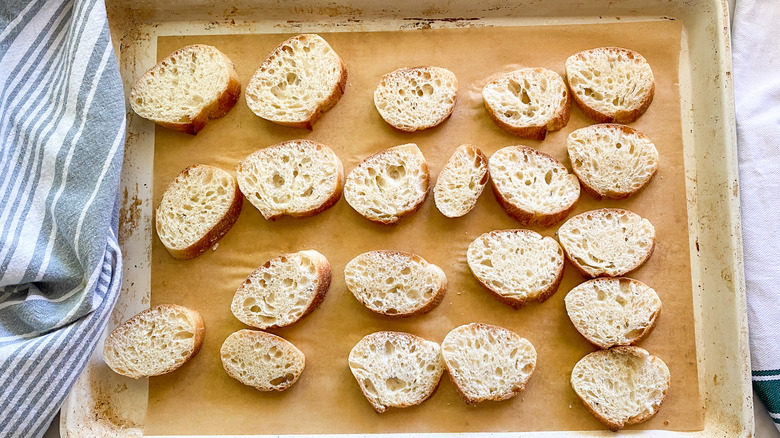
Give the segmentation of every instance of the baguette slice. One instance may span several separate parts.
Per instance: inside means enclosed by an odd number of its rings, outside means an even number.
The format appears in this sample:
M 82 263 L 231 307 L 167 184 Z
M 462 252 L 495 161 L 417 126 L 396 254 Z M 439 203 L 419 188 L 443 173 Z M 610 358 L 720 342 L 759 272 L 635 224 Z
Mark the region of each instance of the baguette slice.
M 249 107 L 257 116 L 275 123 L 296 128 L 312 129 L 312 125 L 328 110 L 339 101 L 345 90 L 347 78 L 347 71 L 340 57 L 323 38 L 315 34 L 303 34 L 291 38 L 280 44 L 267 58 L 251 78 L 246 89 L 246 100 Z
M 296 322 L 316 309 L 324 299 L 331 282 L 331 269 L 328 260 L 317 251 L 307 250 L 275 257 L 253 271 L 238 288 L 231 303 L 231 311 L 240 321 L 250 326 L 262 329 L 287 326 Z
M 560 245 L 552 237 L 544 237 L 530 230 L 498 230 L 483 234 L 469 245 L 467 257 L 468 264 L 475 278 L 495 296 L 499 301 L 516 309 L 522 307 L 529 300 L 545 301 L 556 292 L 563 276 L 564 266 L 564 256 Z
M 199 313 L 192 309 L 178 305 L 169 304 L 155 306 L 140 313 L 121 324 L 106 338 L 103 350 L 103 359 L 110 368 L 119 374 L 133 378 L 156 376 L 172 372 L 183 365 L 199 351 L 204 337 L 204 323 Z
M 578 331 L 591 343 L 603 349 L 634 344 L 649 334 L 656 322 L 661 309 L 661 301 L 655 291 L 645 284 L 637 280 L 623 277 L 619 278 L 601 278 L 590 280 L 577 286 L 566 295 L 565 302 L 567 314 Z
M 157 234 L 168 252 L 176 259 L 190 259 L 198 256 L 210 248 L 228 232 L 239 216 L 243 202 L 243 197 L 235 178 L 227 172 L 216 167 L 200 164 L 185 168 L 169 185 L 163 194 L 161 202 L 156 211 L 155 222 Z
M 387 331 L 371 333 L 361 339 L 351 350 L 349 356 L 349 366 L 365 397 L 378 413 L 383 413 L 390 407 L 404 408 L 422 403 L 435 392 L 445 368 L 439 344 L 408 333 Z
M 244 158 L 237 166 L 237 176 L 239 187 L 246 197 L 261 213 L 266 220 L 274 220 L 284 215 L 296 217 L 308 217 L 313 216 L 327 209 L 336 203 L 341 196 L 344 182 L 343 167 L 341 161 L 328 146 L 309 140 L 290 140 L 261 149 Z
M 607 197 L 613 199 L 626 199 L 640 190 L 650 182 L 657 172 L 659 164 L 659 154 L 652 142 L 642 133 L 628 126 L 616 124 L 597 124 L 574 131 L 568 136 L 567 148 L 573 171 L 577 176 L 582 184 L 583 189 L 596 199 Z
M 434 190 L 434 200 L 437 208 L 443 215 L 451 218 L 460 217 L 471 211 L 475 206 L 488 180 L 488 159 L 480 149 L 472 145 L 460 145 L 448 160 L 438 177 Z
M 564 219 L 576 207 L 580 193 L 580 185 L 576 176 L 568 172 L 565 166 L 553 157 L 526 146 L 510 146 L 497 151 L 489 158 L 489 169 L 493 190 L 497 200 L 509 215 L 524 225 L 529 225 L 535 222 L 544 227 L 548 227 Z
M 670 383 L 670 373 L 665 363 L 659 358 L 651 355 L 644 349 L 637 347 L 615 347 L 608 350 L 599 350 L 585 356 L 575 366 L 571 375 L 571 386 L 586 408 L 600 421 L 615 432 L 627 425 L 640 423 L 648 420 L 657 412 L 667 393 Z
M 580 52 L 568 57 L 565 66 L 566 74 L 574 99 L 585 114 L 599 123 L 632 123 L 646 111 L 652 101 L 655 89 L 653 72 L 647 60 L 637 52 L 628 49 L 615 47 L 603 47 Z
M 427 313 L 437 306 L 443 299 L 447 285 L 447 279 L 443 271 L 436 265 L 429 263 L 420 256 L 404 252 L 379 250 L 364 253 L 351 260 L 345 267 L 345 278 L 347 287 L 362 304 L 374 312 L 389 316 L 408 317 Z
M 536 351 L 531 343 L 510 330 L 489 324 L 474 323 L 458 327 L 448 333 L 442 343 L 442 353 L 450 378 L 458 393 L 468 404 L 473 405 L 485 400 L 501 401 L 511 398 L 524 389 L 535 368 L 537 357 Z
M 284 391 L 293 385 L 303 372 L 305 365 L 305 356 L 298 348 L 288 341 L 278 336 L 266 332 L 244 329 L 231 334 L 223 343 L 220 352 L 223 367 L 229 376 L 260 391 Z
M 602 276 L 614 277 L 621 276 L 638 268 L 648 260 L 654 250 L 655 242 L 655 229 L 649 221 L 632 212 L 626 210 L 605 208 L 586 212 L 568 219 L 558 230 L 558 237 L 566 253 L 567 257 L 582 274 L 590 278 Z
M 220 117 L 227 113 L 238 100 L 241 90 L 241 85 L 233 64 L 228 57 L 213 46 L 198 44 L 181 48 L 159 62 L 138 79 L 130 90 L 130 104 L 135 113 L 164 127 L 190 134 L 197 134 L 209 120 Z
M 374 93 L 374 103 L 381 116 L 388 124 L 401 131 L 410 132 L 427 129 L 438 125 L 449 118 L 454 108 L 457 96 L 457 80 L 453 72 L 440 67 L 424 66 L 422 67 L 402 68 L 384 75 Z
M 544 140 L 548 132 L 560 130 L 567 125 L 570 116 L 571 98 L 565 83 L 561 76 L 550 70 L 542 68 L 525 68 L 507 73 L 487 83 L 482 90 L 483 101 L 490 116 L 499 127 L 519 137 L 537 140 Z
M 420 208 L 427 196 L 429 187 L 429 174 L 425 159 L 416 144 L 411 143 L 383 150 L 365 159 L 348 174 L 344 189 L 344 196 L 349 204 L 361 215 L 372 221 L 384 224 L 395 224 L 401 217 L 411 214 Z

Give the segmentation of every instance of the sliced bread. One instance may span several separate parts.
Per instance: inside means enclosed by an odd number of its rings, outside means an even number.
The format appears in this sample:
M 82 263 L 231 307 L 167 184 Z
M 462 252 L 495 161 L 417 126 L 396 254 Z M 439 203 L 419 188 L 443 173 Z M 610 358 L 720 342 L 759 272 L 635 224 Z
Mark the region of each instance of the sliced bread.
M 110 333 L 104 342 L 103 355 L 104 362 L 113 370 L 119 374 L 133 378 L 156 376 L 172 372 L 192 358 L 199 350 L 202 344 L 205 330 L 203 320 L 197 311 L 183 306 L 168 304 L 155 306 L 136 315 L 123 323 Z
M 238 288 L 231 303 L 231 311 L 240 321 L 253 327 L 264 329 L 291 325 L 317 308 L 323 300 L 329 288 L 331 280 L 331 269 L 328 260 L 317 251 L 307 250 L 275 257 L 253 271 Z
M 646 59 L 640 54 L 629 49 L 614 47 L 605 47 L 582 51 L 571 56 L 567 60 L 565 66 L 568 83 L 574 99 L 583 112 L 598 123 L 630 123 L 634 121 L 646 111 L 653 99 L 655 87 L 652 69 Z
M 372 221 L 384 224 L 394 224 L 402 217 L 410 214 L 419 209 L 427 196 L 429 187 L 429 177 L 428 168 L 423 155 L 416 144 L 411 143 L 383 150 L 365 159 L 348 174 L 344 188 L 344 197 L 353 209 L 363 216 Z
M 511 398 L 524 389 L 536 366 L 537 354 L 532 344 L 512 331 L 493 325 L 478 323 L 472 323 L 454 329 L 448 333 L 442 343 L 442 353 L 451 381 L 462 398 L 469 404 L 473 405 L 485 400 L 501 401 Z
M 490 116 L 499 127 L 519 137 L 537 140 L 544 140 L 548 132 L 560 130 L 567 125 L 570 116 L 571 100 L 567 87 L 562 77 L 553 71 L 542 68 L 527 68 L 510 72 L 490 81 L 483 87 L 482 94 L 485 106 Z
M 655 291 L 645 284 L 637 280 L 622 277 L 620 278 L 600 278 L 587 281 L 572 289 L 565 297 L 565 305 L 568 316 L 576 328 L 589 342 L 603 349 L 634 344 L 650 333 L 661 310 L 661 301 Z
M 134 112 L 140 116 L 167 128 L 191 134 L 197 134 L 209 120 L 223 116 L 232 108 L 239 98 L 241 87 L 238 76 L 230 59 L 216 48 L 209 45 L 197 44 L 183 47 L 160 61 L 137 80 L 130 91 L 130 103 Z
M 454 73 L 441 67 L 423 66 L 424 67 L 402 68 L 384 75 L 374 93 L 374 103 L 382 118 L 393 127 L 401 131 L 410 132 L 427 129 L 438 125 L 450 117 L 456 103 L 458 83 Z
M 558 237 L 567 257 L 582 274 L 589 277 L 598 277 L 603 276 L 614 277 L 621 276 L 638 268 L 648 260 L 654 250 L 655 242 L 655 229 L 649 221 L 628 210 L 606 208 L 582 213 L 567 220 L 558 230 Z
M 529 300 L 544 301 L 555 293 L 563 277 L 564 265 L 564 255 L 559 243 L 550 237 L 544 237 L 530 230 L 497 230 L 481 235 L 470 244 L 467 253 L 467 260 L 469 267 L 476 279 L 494 295 L 499 301 L 516 309 L 521 307 Z
M 656 174 L 659 164 L 659 153 L 651 141 L 642 133 L 628 126 L 616 124 L 598 124 L 573 131 L 568 137 L 567 148 L 573 171 L 579 179 L 584 190 L 597 199 L 605 197 L 613 199 L 625 199 L 637 192 L 649 183 Z
M 435 392 L 445 368 L 439 344 L 408 333 L 387 331 L 371 333 L 361 339 L 351 350 L 349 356 L 349 366 L 365 397 L 378 413 L 383 413 L 390 407 L 404 408 L 422 403 Z
M 260 149 L 243 159 L 237 166 L 237 176 L 239 187 L 246 197 L 261 213 L 265 219 L 274 220 L 284 215 L 296 217 L 307 217 L 315 215 L 334 205 L 341 197 L 344 181 L 342 162 L 328 146 L 309 140 L 291 140 Z
M 429 312 L 442 301 L 447 287 L 447 279 L 443 271 L 436 265 L 429 263 L 420 256 L 406 252 L 378 250 L 364 253 L 351 260 L 345 267 L 345 278 L 347 287 L 362 304 L 374 312 L 389 316 L 406 317 L 418 315 Z
M 210 248 L 230 230 L 240 214 L 243 202 L 243 197 L 235 177 L 223 170 L 212 166 L 197 164 L 184 169 L 166 188 L 155 214 L 156 231 L 161 241 L 170 254 L 177 259 L 190 259 L 200 255 Z
M 510 146 L 498 150 L 489 158 L 489 171 L 493 189 L 496 199 L 509 215 L 524 225 L 535 223 L 547 228 L 563 219 L 576 208 L 580 193 L 580 185 L 576 176 L 568 172 L 565 166 L 553 157 L 526 146 Z
M 471 211 L 475 206 L 488 180 L 488 159 L 480 149 L 472 145 L 460 145 L 448 160 L 438 177 L 434 190 L 434 199 L 437 209 L 444 215 L 451 218 L 460 217 Z
M 600 350 L 586 355 L 575 366 L 571 375 L 571 386 L 586 408 L 600 421 L 615 432 L 627 425 L 640 423 L 648 420 L 657 412 L 667 393 L 670 383 L 670 373 L 665 363 L 659 358 L 651 355 L 644 349 L 637 347 L 615 347 L 608 350 Z
M 260 331 L 244 329 L 233 333 L 224 341 L 220 350 L 220 354 L 223 367 L 229 376 L 246 385 L 261 391 L 282 391 L 287 389 L 295 383 L 303 372 L 305 365 L 305 356 L 298 348 L 288 341 L 278 336 Z
M 321 114 L 328 110 L 339 101 L 345 90 L 347 78 L 347 71 L 340 57 L 323 38 L 315 34 L 303 34 L 291 38 L 280 44 L 254 73 L 246 88 L 246 100 L 249 107 L 257 116 L 275 123 L 296 128 L 312 129 L 312 125 L 320 118 Z

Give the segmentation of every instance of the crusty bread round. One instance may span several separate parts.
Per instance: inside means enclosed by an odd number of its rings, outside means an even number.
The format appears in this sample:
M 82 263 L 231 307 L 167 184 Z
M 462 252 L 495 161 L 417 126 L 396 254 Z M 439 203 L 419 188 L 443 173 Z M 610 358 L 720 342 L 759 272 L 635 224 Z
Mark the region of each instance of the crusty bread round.
M 634 121 L 646 111 L 652 101 L 655 89 L 653 72 L 647 60 L 637 52 L 628 49 L 615 47 L 605 47 L 582 51 L 571 56 L 567 59 L 565 67 L 568 83 L 574 99 L 585 114 L 599 123 L 630 123 Z
M 434 189 L 434 199 L 436 207 L 443 215 L 451 218 L 460 217 L 466 214 L 474 208 L 488 180 L 488 159 L 480 149 L 472 145 L 460 145 L 448 160 L 438 176 Z
M 564 266 L 564 258 L 563 251 L 557 241 L 550 237 L 543 237 L 532 230 L 497 230 L 481 235 L 469 245 L 467 256 L 468 265 L 475 278 L 495 296 L 499 301 L 516 309 L 522 307 L 529 300 L 544 301 L 556 292 L 563 276 Z
M 374 103 L 382 118 L 389 124 L 399 130 L 409 132 L 426 129 L 439 125 L 450 116 L 454 108 L 457 96 L 457 80 L 453 72 L 440 67 L 424 66 L 422 67 L 402 68 L 384 75 L 374 93 Z
M 268 261 L 251 273 L 238 288 L 231 303 L 231 312 L 243 323 L 261 329 L 287 326 L 296 322 L 316 309 L 323 300 L 329 288 L 331 280 L 331 269 L 328 261 L 319 251 L 307 250 L 276 257 Z
M 197 44 L 181 48 L 160 61 L 137 80 L 130 92 L 130 103 L 134 112 L 140 116 L 167 128 L 191 134 L 197 134 L 209 120 L 226 114 L 236 103 L 241 91 L 241 85 L 233 64 L 228 57 L 213 46 Z
M 240 214 L 243 202 L 243 197 L 235 177 L 223 170 L 212 166 L 197 164 L 184 169 L 167 187 L 155 214 L 156 231 L 161 241 L 170 254 L 177 259 L 190 259 L 198 256 L 210 248 L 230 230 Z
M 298 348 L 288 341 L 278 336 L 260 331 L 244 329 L 233 333 L 224 341 L 220 350 L 220 354 L 223 367 L 229 376 L 260 391 L 284 391 L 293 385 L 303 372 L 305 365 L 305 356 Z
M 661 309 L 661 300 L 653 289 L 637 280 L 621 277 L 619 278 L 599 278 L 587 281 L 572 289 L 565 297 L 565 305 L 568 316 L 575 327 L 589 342 L 603 349 L 634 344 L 648 335 L 654 326 Z
M 542 68 L 527 68 L 510 72 L 490 81 L 483 87 L 482 94 L 486 109 L 491 117 L 498 126 L 519 137 L 538 140 L 544 140 L 548 132 L 560 130 L 567 125 L 570 116 L 571 100 L 567 87 L 562 77 L 553 71 Z
M 364 253 L 354 258 L 346 265 L 344 274 L 347 287 L 362 304 L 372 311 L 389 316 L 408 317 L 427 313 L 437 306 L 444 297 L 447 285 L 447 279 L 441 268 L 428 262 L 418 255 L 397 251 L 378 250 Z
M 117 327 L 105 340 L 103 351 L 104 362 L 113 370 L 122 375 L 134 378 L 162 375 L 171 372 L 180 367 L 194 356 L 199 350 L 202 344 L 205 330 L 203 320 L 198 312 L 187 307 L 171 304 L 154 306 L 134 316 Z
M 627 425 L 640 423 L 648 420 L 657 412 L 667 393 L 670 383 L 670 372 L 665 363 L 659 358 L 651 355 L 644 349 L 637 347 L 615 347 L 608 350 L 600 350 L 587 355 L 577 362 L 571 374 L 571 386 L 586 408 L 600 421 L 612 430 L 616 431 Z
M 474 323 L 457 327 L 448 333 L 442 343 L 442 354 L 451 380 L 460 396 L 469 404 L 473 405 L 485 400 L 501 401 L 511 398 L 523 390 L 535 369 L 537 354 L 533 346 L 528 340 L 505 328 L 481 323 Z

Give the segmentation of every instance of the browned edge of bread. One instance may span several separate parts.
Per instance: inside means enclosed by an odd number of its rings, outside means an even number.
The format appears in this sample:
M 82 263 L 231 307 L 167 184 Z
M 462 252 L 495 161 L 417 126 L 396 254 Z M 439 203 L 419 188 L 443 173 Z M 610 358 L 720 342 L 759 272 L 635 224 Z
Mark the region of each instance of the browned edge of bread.
M 492 108 L 485 102 L 486 109 L 489 115 L 496 125 L 508 132 L 518 137 L 523 138 L 541 141 L 545 139 L 548 132 L 558 131 L 567 125 L 570 119 L 571 109 L 572 94 L 567 86 L 566 93 L 566 103 L 559 113 L 545 125 L 537 126 L 517 127 L 509 125 L 496 116 Z
M 619 111 L 613 116 L 605 114 L 586 105 L 575 93 L 571 92 L 568 94 L 572 94 L 577 105 L 585 115 L 598 123 L 631 123 L 635 121 L 643 114 L 644 114 L 652 102 L 654 95 L 655 87 L 655 83 L 652 83 L 650 92 L 647 96 L 641 103 L 640 107 L 631 111 Z M 567 79 L 567 86 L 568 84 L 568 77 Z

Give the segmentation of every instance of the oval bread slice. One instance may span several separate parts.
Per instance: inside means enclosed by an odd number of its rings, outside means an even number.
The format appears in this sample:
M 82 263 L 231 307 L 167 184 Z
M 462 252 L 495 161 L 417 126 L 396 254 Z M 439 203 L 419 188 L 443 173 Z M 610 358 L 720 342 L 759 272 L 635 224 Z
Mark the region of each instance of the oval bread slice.
M 640 190 L 650 182 L 657 172 L 659 164 L 659 154 L 653 143 L 642 133 L 628 126 L 616 124 L 598 124 L 576 130 L 569 134 L 567 141 L 567 148 L 573 171 L 577 176 L 582 184 L 583 189 L 597 199 L 605 197 L 618 200 L 627 198 Z
M 483 101 L 490 116 L 499 127 L 519 137 L 538 140 L 544 140 L 548 132 L 560 130 L 567 125 L 570 116 L 571 100 L 567 87 L 562 77 L 553 71 L 542 68 L 526 68 L 507 73 L 487 83 L 482 90 Z
M 483 234 L 469 245 L 467 256 L 468 265 L 476 279 L 494 295 L 499 301 L 516 309 L 521 307 L 529 300 L 544 301 L 555 293 L 563 277 L 564 265 L 564 254 L 559 244 L 552 237 L 544 237 L 530 230 L 498 230 Z
M 275 123 L 296 128 L 312 129 L 312 125 L 320 118 L 321 114 L 328 110 L 339 101 L 345 89 L 347 77 L 347 71 L 340 57 L 323 38 L 315 34 L 301 34 L 282 42 L 267 58 L 253 75 L 246 88 L 246 100 L 249 107 L 257 116 Z
M 244 329 L 231 334 L 223 343 L 220 352 L 223 367 L 229 376 L 246 385 L 261 391 L 284 391 L 293 385 L 303 372 L 305 365 L 305 356 L 298 348 L 288 341 L 278 336 L 266 332 Z
M 209 120 L 222 116 L 228 112 L 238 100 L 241 90 L 241 85 L 233 64 L 227 56 L 211 45 L 196 44 L 181 48 L 160 61 L 137 80 L 130 92 L 130 103 L 134 112 L 140 116 L 167 128 L 191 134 L 197 134 Z
M 399 130 L 409 132 L 427 129 L 438 125 L 449 118 L 454 108 L 457 96 L 457 80 L 453 72 L 440 67 L 424 66 L 422 67 L 402 68 L 384 75 L 374 93 L 374 103 L 382 118 L 389 124 Z
M 402 217 L 410 214 L 419 209 L 427 196 L 429 187 L 429 174 L 425 159 L 416 144 L 411 143 L 383 150 L 365 159 L 348 174 L 344 188 L 344 197 L 353 209 L 363 216 L 372 221 L 385 224 L 394 224 Z
M 133 378 L 156 376 L 172 372 L 192 358 L 200 349 L 204 336 L 204 323 L 199 313 L 192 309 L 178 305 L 169 304 L 155 306 L 136 315 L 118 326 L 105 340 L 103 351 L 103 359 L 110 368 L 119 374 Z
M 511 398 L 524 389 L 536 366 L 537 354 L 532 344 L 512 331 L 493 325 L 478 323 L 459 326 L 448 333 L 442 343 L 442 354 L 451 380 L 460 396 L 469 404 L 473 405 L 485 400 L 501 401 Z
M 296 217 L 308 217 L 313 216 L 327 209 L 336 203 L 341 196 L 344 182 L 343 167 L 341 161 L 328 146 L 309 140 L 290 140 L 261 149 L 244 158 L 237 166 L 237 176 L 239 187 L 246 197 L 261 213 L 266 220 L 274 220 L 284 215 Z
M 307 250 L 275 257 L 253 271 L 238 288 L 231 303 L 231 312 L 243 323 L 261 329 L 287 326 L 296 322 L 316 309 L 323 300 L 329 288 L 331 280 L 331 269 L 328 260 L 317 251 Z
M 475 206 L 488 180 L 488 159 L 480 149 L 472 145 L 460 145 L 448 160 L 438 177 L 434 190 L 434 200 L 437 208 L 443 215 L 451 218 L 460 217 L 471 211 Z
M 199 164 L 184 169 L 166 188 L 155 214 L 156 231 L 161 241 L 170 254 L 177 259 L 190 259 L 198 256 L 210 248 L 228 232 L 239 216 L 243 202 L 243 197 L 236 180 L 230 173 L 216 167 Z
M 445 368 L 439 344 L 408 333 L 385 331 L 370 334 L 361 339 L 351 350 L 349 356 L 349 366 L 365 397 L 378 413 L 383 413 L 390 407 L 404 408 L 422 403 L 435 392 Z
M 616 431 L 627 425 L 641 423 L 651 418 L 658 410 L 667 393 L 670 383 L 670 373 L 665 363 L 659 358 L 651 355 L 644 349 L 637 347 L 615 347 L 608 350 L 600 350 L 586 355 L 575 366 L 571 375 L 571 386 L 586 408 L 600 421 L 612 430 Z
M 427 313 L 437 306 L 443 299 L 447 285 L 447 279 L 443 271 L 436 265 L 429 263 L 420 256 L 404 252 L 379 250 L 364 253 L 351 260 L 345 267 L 345 278 L 347 287 L 362 304 L 374 312 L 390 316 L 407 317 Z
M 600 278 L 587 281 L 572 289 L 565 297 L 565 303 L 567 314 L 578 331 L 591 343 L 603 349 L 634 344 L 649 334 L 655 324 L 661 309 L 661 300 L 653 289 L 638 280 L 622 277 L 620 278 Z
M 584 275 L 590 277 L 608 276 L 613 277 L 621 276 L 638 268 L 648 260 L 654 250 L 655 242 L 655 229 L 649 221 L 632 212 L 626 210 L 605 208 L 582 213 L 567 220 L 558 230 L 558 237 L 569 261 Z
M 548 227 L 564 219 L 576 207 L 580 193 L 580 185 L 576 176 L 568 172 L 565 166 L 553 157 L 526 146 L 508 146 L 497 151 L 489 158 L 489 171 L 493 189 L 496 199 L 509 215 L 524 225 L 529 225 L 535 222 L 544 227 Z
M 566 61 L 565 68 L 568 81 L 574 99 L 585 114 L 599 123 L 630 123 L 634 121 L 646 111 L 653 99 L 655 86 L 653 72 L 647 60 L 637 52 L 628 49 L 615 47 L 605 47 L 582 51 L 571 56 Z

